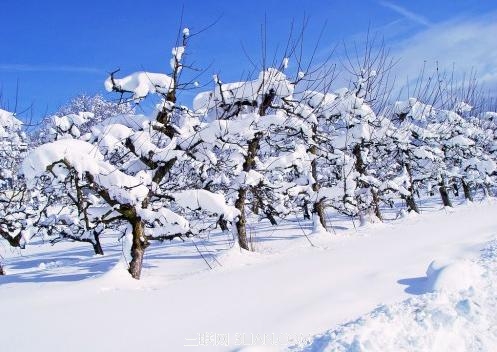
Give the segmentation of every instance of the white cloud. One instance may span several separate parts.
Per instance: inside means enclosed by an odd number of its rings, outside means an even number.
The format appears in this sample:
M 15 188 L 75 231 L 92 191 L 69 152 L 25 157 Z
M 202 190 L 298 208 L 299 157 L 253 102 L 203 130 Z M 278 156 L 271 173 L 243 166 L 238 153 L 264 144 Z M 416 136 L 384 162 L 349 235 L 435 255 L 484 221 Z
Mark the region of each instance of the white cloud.
M 407 76 L 411 81 L 417 77 L 425 61 L 428 70 L 434 70 L 437 65 L 443 71 L 453 71 L 459 74 L 468 74 L 473 70 L 482 84 L 488 89 L 497 89 L 497 30 L 497 12 L 484 16 L 453 20 L 439 24 L 435 24 L 424 30 L 417 33 L 393 46 L 392 56 L 400 60 L 394 69 L 399 80 L 404 82 Z
M 79 66 L 61 65 L 44 65 L 22 64 L 0 64 L 0 71 L 9 72 L 64 72 L 87 73 L 102 73 L 102 70 L 96 68 L 90 67 Z
M 432 25 L 430 21 L 428 19 L 421 15 L 415 13 L 407 9 L 406 8 L 390 2 L 385 1 L 381 1 L 380 4 L 381 5 L 385 7 L 390 9 L 406 18 L 419 24 L 428 27 Z

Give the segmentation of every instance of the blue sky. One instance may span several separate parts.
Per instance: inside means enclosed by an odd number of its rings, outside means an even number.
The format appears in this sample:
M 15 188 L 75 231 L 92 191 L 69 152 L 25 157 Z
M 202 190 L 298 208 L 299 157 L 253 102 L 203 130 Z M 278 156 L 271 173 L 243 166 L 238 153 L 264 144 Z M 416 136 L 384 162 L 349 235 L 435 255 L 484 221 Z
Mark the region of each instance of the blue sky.
M 260 57 L 260 27 L 266 21 L 268 42 L 274 46 L 284 44 L 292 19 L 299 23 L 305 13 L 311 20 L 306 32 L 306 41 L 310 48 L 326 23 L 319 53 L 323 55 L 337 44 L 361 39 L 369 28 L 384 37 L 393 54 L 401 60 L 396 69 L 400 76 L 416 73 L 424 60 L 438 61 L 449 66 L 454 63 L 463 70 L 474 67 L 489 85 L 497 88 L 497 50 L 495 46 L 497 1 L 448 0 L 434 1 L 343 1 L 328 0 L 304 2 L 292 0 L 282 1 L 172 1 L 88 0 L 84 1 L 38 0 L 0 0 L 0 18 L 2 37 L 0 45 L 0 83 L 3 107 L 14 111 L 17 81 L 19 85 L 17 112 L 33 104 L 32 112 L 35 119 L 54 111 L 73 96 L 82 93 L 102 93 L 110 98 L 115 97 L 104 92 L 102 85 L 107 73 L 119 67 L 124 75 L 139 70 L 168 73 L 170 52 L 175 41 L 183 8 L 183 23 L 195 32 L 218 20 L 215 25 L 192 40 L 188 57 L 197 67 L 208 68 L 200 83 L 206 83 L 214 73 L 219 73 L 224 81 L 240 79 L 247 70 L 248 62 L 243 49 L 255 58 Z

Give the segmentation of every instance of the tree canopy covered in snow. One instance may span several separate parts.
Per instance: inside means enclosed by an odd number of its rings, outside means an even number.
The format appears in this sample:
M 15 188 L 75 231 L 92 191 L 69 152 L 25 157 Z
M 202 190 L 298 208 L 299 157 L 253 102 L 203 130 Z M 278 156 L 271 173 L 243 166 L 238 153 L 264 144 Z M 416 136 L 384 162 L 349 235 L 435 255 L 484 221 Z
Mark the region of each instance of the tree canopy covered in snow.
M 420 212 L 417 201 L 425 195 L 439 193 L 444 206 L 452 206 L 451 197 L 461 195 L 471 202 L 476 192 L 493 195 L 497 173 L 496 153 L 497 113 L 472 108 L 477 102 L 444 83 L 440 83 L 435 97 L 411 97 L 395 101 L 388 98 L 385 77 L 389 64 L 384 52 L 367 56 L 351 69 L 351 86 L 333 88 L 332 73 L 324 64 L 315 70 L 303 63 L 295 48 L 290 48 L 279 66 L 261 67 L 251 80 L 224 83 L 221 74 L 214 75 L 203 91 L 196 94 L 191 104 L 181 105 L 177 97 L 182 90 L 197 88 L 196 81 L 183 82 L 185 72 L 192 67 L 188 62 L 190 30 L 181 31 L 178 45 L 171 50 L 169 73 L 136 72 L 118 78 L 119 71 L 112 72 L 104 83 L 106 91 L 117 93 L 115 103 L 98 96 L 79 96 L 43 121 L 40 129 L 32 135 L 31 150 L 20 121 L 11 113 L 0 109 L 0 141 L 2 145 L 0 164 L 1 214 L 0 232 L 11 246 L 25 246 L 36 234 L 53 243 L 64 240 L 92 243 L 96 254 L 103 254 L 100 236 L 110 233 L 122 233 L 129 270 L 133 278 L 140 278 L 145 250 L 153 240 L 161 241 L 194 236 L 219 228 L 234 235 L 242 249 L 251 250 L 247 224 L 266 218 L 276 227 L 281 218 L 294 216 L 312 220 L 314 232 L 330 230 L 326 209 L 332 209 L 345 216 L 359 219 L 361 224 L 382 220 L 382 208 L 402 203 L 407 211 Z M 151 113 L 138 113 L 137 104 L 153 96 L 159 101 Z

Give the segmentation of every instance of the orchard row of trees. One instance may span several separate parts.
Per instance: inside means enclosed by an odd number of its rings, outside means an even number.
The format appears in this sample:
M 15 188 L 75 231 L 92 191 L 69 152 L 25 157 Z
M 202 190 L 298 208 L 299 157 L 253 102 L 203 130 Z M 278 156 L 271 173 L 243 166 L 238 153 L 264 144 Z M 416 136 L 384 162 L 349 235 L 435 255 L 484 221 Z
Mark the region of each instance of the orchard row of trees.
M 419 212 L 418 200 L 429 194 L 439 193 L 444 206 L 452 206 L 451 197 L 460 193 L 470 202 L 478 191 L 490 196 L 495 185 L 497 149 L 497 113 L 489 111 L 473 78 L 460 85 L 437 72 L 430 78 L 419 80 L 412 98 L 392 102 L 388 77 L 392 62 L 383 48 L 368 47 L 364 56 L 346 63 L 352 84 L 348 88 L 332 89 L 335 66 L 326 61 L 316 67 L 312 58 L 305 64 L 299 40 L 290 41 L 280 63 L 266 67 L 265 61 L 253 80 L 225 84 L 219 75 L 214 75 L 211 90 L 197 94 L 189 108 L 177 102 L 180 91 L 198 86 L 195 81 L 184 79 L 190 32 L 186 27 L 172 53 L 170 74 L 139 72 L 120 78 L 113 72 L 105 82 L 106 89 L 117 93 L 120 103 L 108 103 L 100 97 L 82 97 L 43 122 L 41 129 L 28 138 L 14 115 L 2 110 L 0 136 L 2 142 L 0 212 L 0 235 L 10 246 L 24 247 L 37 235 L 55 242 L 65 239 L 91 243 L 96 254 L 104 254 L 99 238 L 110 231 L 123 233 L 130 274 L 139 280 L 145 252 L 151 241 L 199 235 L 217 228 L 235 233 L 240 248 L 248 250 L 247 223 L 266 217 L 275 227 L 281 219 L 290 216 L 301 216 L 312 221 L 316 232 L 327 229 L 327 209 L 360 219 L 361 224 L 382 219 L 382 208 L 403 202 L 406 211 Z M 160 99 L 152 114 L 137 114 L 135 104 L 150 96 Z

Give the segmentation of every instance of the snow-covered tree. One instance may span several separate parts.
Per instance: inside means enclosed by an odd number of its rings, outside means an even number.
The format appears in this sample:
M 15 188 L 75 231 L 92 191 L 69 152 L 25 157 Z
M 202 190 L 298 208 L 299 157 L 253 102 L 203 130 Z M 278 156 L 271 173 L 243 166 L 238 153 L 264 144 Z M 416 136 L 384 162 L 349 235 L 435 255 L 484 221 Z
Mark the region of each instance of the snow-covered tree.
M 182 165 L 191 161 L 190 148 L 181 142 L 189 138 L 195 131 L 192 127 L 195 121 L 188 109 L 176 104 L 176 93 L 181 86 L 179 81 L 184 64 L 183 57 L 188 39 L 189 31 L 184 29 L 181 46 L 172 49 L 171 75 L 142 72 L 118 79 L 112 74 L 105 82 L 106 89 L 122 93 L 131 93 L 135 99 L 142 99 L 151 93 L 158 93 L 163 99 L 152 117 L 132 114 L 109 118 L 91 130 L 91 135 L 87 140 L 70 138 L 57 140 L 40 146 L 31 152 L 23 164 L 23 171 L 31 187 L 42 177 L 48 177 L 54 186 L 67 180 L 68 175 L 75 175 L 87 200 L 97 199 L 99 219 L 95 224 L 112 224 L 123 227 L 129 243 L 129 271 L 133 278 L 140 279 L 145 250 L 153 239 L 161 240 L 194 234 L 194 229 L 182 212 L 202 210 L 217 217 L 221 215 L 228 221 L 233 221 L 238 214 L 237 210 L 227 205 L 223 196 L 203 189 L 184 189 L 180 183 L 176 189 L 167 186 L 176 183 Z
M 15 173 L 27 149 L 27 137 L 22 128 L 23 125 L 21 121 L 16 118 L 14 114 L 1 109 L 0 110 L 0 189 L 12 188 L 14 182 L 16 177 Z
M 46 120 L 35 137 L 37 146 L 23 162 L 22 173 L 25 178 L 16 186 L 15 167 L 25 149 L 25 140 L 13 115 L 7 113 L 10 123 L 1 125 L 0 134 L 10 144 L 8 156 L 2 159 L 0 179 L 0 186 L 6 189 L 0 198 L 1 209 L 0 233 L 12 246 L 23 246 L 35 232 L 54 242 L 65 239 L 91 243 L 96 253 L 103 253 L 99 238 L 110 230 L 123 232 L 129 255 L 129 273 L 136 279 L 140 278 L 145 251 L 153 239 L 160 241 L 203 234 L 219 226 L 225 231 L 233 230 L 242 249 L 250 249 L 249 222 L 267 218 L 273 226 L 290 213 L 312 219 L 315 231 L 327 230 L 328 208 L 351 217 L 358 217 L 362 225 L 382 218 L 382 206 L 403 201 L 409 211 L 419 212 L 417 198 L 439 191 L 444 206 L 452 206 L 451 194 L 462 190 L 469 201 L 480 188 L 490 196 L 497 174 L 496 113 L 475 111 L 466 96 L 449 95 L 450 89 L 440 86 L 433 89 L 434 97 L 426 94 L 387 104 L 386 74 L 391 66 L 383 48 L 376 56 L 368 46 L 363 60 L 350 60 L 351 85 L 347 88 L 332 90 L 327 69 L 305 70 L 301 57 L 293 57 L 297 64 L 294 71 L 287 69 L 293 58 L 285 57 L 280 65 L 266 66 L 265 60 L 256 76 L 245 81 L 228 83 L 222 81 L 220 75 L 214 75 L 211 90 L 196 95 L 190 108 L 179 103 L 180 91 L 194 82 L 182 83 L 188 64 L 187 48 L 191 32 L 185 28 L 172 51 L 169 73 L 136 72 L 119 78 L 116 70 L 103 83 L 108 91 L 120 94 L 120 103 L 107 102 L 100 96 L 79 96 Z M 138 104 L 155 95 L 155 110 L 150 114 L 137 114 L 126 101 Z
M 397 169 L 392 176 L 399 177 L 403 180 L 400 197 L 406 202 L 408 211 L 420 212 L 415 197 L 420 191 L 431 192 L 433 184 L 438 182 L 438 176 L 437 171 L 443 166 L 442 153 L 436 143 L 437 135 L 427 130 L 428 119 L 434 110 L 432 106 L 424 104 L 413 98 L 404 101 L 398 101 L 389 108 L 388 128 L 384 139 L 385 149 L 379 153 L 380 157 L 389 156 L 385 161 L 390 164 L 390 169 Z
M 33 132 L 32 141 L 34 145 L 38 145 L 62 138 L 68 134 L 75 138 L 79 138 L 80 136 L 90 132 L 92 127 L 102 122 L 111 117 L 120 115 L 133 113 L 134 107 L 129 102 L 117 102 L 106 100 L 103 96 L 98 94 L 92 96 L 83 94 L 71 99 L 67 104 L 62 106 L 56 113 L 43 119 L 39 128 Z
M 24 246 L 24 231 L 27 225 L 27 215 L 25 214 L 26 206 L 23 204 L 25 200 L 25 191 L 19 178 L 17 172 L 21 161 L 27 150 L 27 138 L 22 129 L 23 124 L 10 112 L 0 109 L 0 237 L 13 247 L 20 247 Z M 0 276 L 4 273 L 0 262 Z
M 259 73 L 255 80 L 231 83 L 222 83 L 218 77 L 214 77 L 215 90 L 201 93 L 194 99 L 194 110 L 204 114 L 204 122 L 195 140 L 202 144 L 207 142 L 214 145 L 217 152 L 216 157 L 221 158 L 225 167 L 221 172 L 228 180 L 219 186 L 240 212 L 240 216 L 236 222 L 236 231 L 240 248 L 249 249 L 247 234 L 247 224 L 250 213 L 267 217 L 273 225 L 277 224 L 276 217 L 287 215 L 296 208 L 290 203 L 308 190 L 312 191 L 314 184 L 311 168 L 312 161 L 313 127 L 317 121 L 310 108 L 294 95 L 296 81 L 289 78 L 281 69 L 267 68 Z

